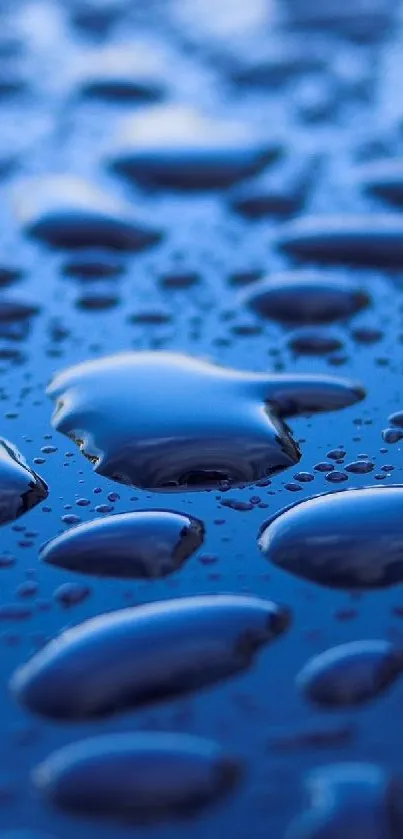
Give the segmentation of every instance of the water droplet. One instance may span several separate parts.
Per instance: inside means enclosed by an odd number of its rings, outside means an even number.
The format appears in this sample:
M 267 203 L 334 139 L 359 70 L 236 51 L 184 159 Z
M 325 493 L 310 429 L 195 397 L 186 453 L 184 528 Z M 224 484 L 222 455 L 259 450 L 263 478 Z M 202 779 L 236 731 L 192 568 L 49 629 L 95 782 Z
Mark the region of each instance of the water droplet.
M 389 416 L 388 421 L 392 426 L 396 426 L 398 428 L 402 428 L 403 430 L 403 411 L 399 411 Z
M 167 67 L 164 74 L 163 64 L 154 45 L 139 41 L 131 45 L 130 50 L 108 46 L 91 55 L 80 69 L 80 78 L 78 82 L 79 93 L 83 98 L 100 100 L 106 103 L 130 103 L 154 102 L 164 97 L 165 92 Z
M 54 594 L 54 599 L 64 607 L 67 608 L 77 605 L 85 601 L 91 593 L 91 589 L 89 587 L 81 585 L 77 583 L 65 583 L 57 588 Z
M 126 129 L 120 130 L 118 141 L 120 148 L 111 158 L 111 165 L 119 173 L 144 184 L 152 184 L 160 187 L 187 190 L 203 190 L 224 188 L 259 171 L 274 157 L 279 154 L 279 144 L 275 141 L 264 142 L 253 137 L 248 126 L 231 122 L 221 124 L 191 109 L 176 104 L 167 106 L 155 106 L 131 119 Z
M 43 240 L 52 246 L 69 249 L 74 248 L 97 246 L 120 250 L 135 251 L 156 243 L 161 238 L 161 233 L 135 217 L 131 206 L 111 195 L 106 194 L 88 182 L 66 176 L 55 176 L 34 180 L 21 186 L 16 201 L 17 212 L 26 232 L 30 235 Z
M 35 506 L 46 498 L 48 494 L 47 486 L 41 478 L 30 469 L 17 449 L 7 440 L 0 438 L 0 524 L 5 524 L 17 518 Z
M 196 690 L 248 668 L 252 663 L 257 649 L 284 633 L 290 623 L 290 615 L 287 609 L 272 602 L 253 597 L 215 595 L 181 599 L 126 609 L 92 619 L 66 632 L 49 644 L 14 674 L 11 687 L 18 699 L 32 711 L 53 718 L 71 720 L 105 715 Z M 81 688 L 77 692 L 77 678 Z
M 120 276 L 125 270 L 124 265 L 116 254 L 107 250 L 93 248 L 91 249 L 80 251 L 72 256 L 63 263 L 62 270 L 64 275 L 75 278 L 83 282 L 104 279 L 114 278 Z
M 300 271 L 282 274 L 257 284 L 245 295 L 245 303 L 263 318 L 270 318 L 287 324 L 307 324 L 326 323 L 351 316 L 369 304 L 369 296 L 357 286 L 351 284 L 332 281 L 317 273 Z
M 369 215 L 309 216 L 285 224 L 279 233 L 278 244 L 281 249 L 299 259 L 306 259 L 326 263 L 344 263 L 348 265 L 356 264 L 370 267 L 403 265 L 403 221 L 400 215 L 387 214 L 381 215 Z
M 181 818 L 196 814 L 200 809 L 229 793 L 238 781 L 241 771 L 239 763 L 213 742 L 187 735 L 161 732 L 114 734 L 86 740 L 68 746 L 53 754 L 34 770 L 33 783 L 49 803 L 63 809 L 103 819 L 108 818 L 140 823 Z
M 290 334 L 287 340 L 288 345 L 296 354 L 303 355 L 326 355 L 341 349 L 343 345 L 342 341 L 338 336 L 333 334 L 326 329 L 305 329 L 301 328 L 294 331 Z
M 394 444 L 400 442 L 403 438 L 403 429 L 395 427 L 396 428 L 390 427 L 392 428 L 387 428 L 382 431 L 382 439 L 388 444 Z
M 329 649 L 309 661 L 298 675 L 297 684 L 305 696 L 313 702 L 325 708 L 335 708 L 360 705 L 378 697 L 394 683 L 403 669 L 403 653 L 394 647 L 390 642 L 381 640 L 366 640 L 348 643 Z
M 403 204 L 403 163 L 401 159 L 383 159 L 367 163 L 359 167 L 357 171 L 357 180 L 366 191 L 395 205 L 400 206 Z
M 223 480 L 232 485 L 250 483 L 299 462 L 300 453 L 282 417 L 337 409 L 353 404 L 364 396 L 363 389 L 349 381 L 322 376 L 295 376 L 245 373 L 219 367 L 188 357 L 168 353 L 144 352 L 117 355 L 73 367 L 58 375 L 49 386 L 48 393 L 58 401 L 53 419 L 54 427 L 76 440 L 86 457 L 92 461 L 97 472 L 120 482 L 150 489 L 196 489 L 218 486 Z
M 264 525 L 259 540 L 260 548 L 269 560 L 293 574 L 325 586 L 343 589 L 373 589 L 391 586 L 403 581 L 403 538 L 401 526 L 403 503 L 403 487 L 389 486 L 341 491 L 314 497 L 291 506 L 275 516 Z
M 204 538 L 204 527 L 201 521 L 189 516 L 169 511 L 156 511 L 137 512 L 111 516 L 104 519 L 84 523 L 54 539 L 47 544 L 41 554 L 41 558 L 44 562 L 73 571 L 95 575 L 122 578 L 154 578 L 163 577 L 179 569 L 186 560 L 202 545 Z
M 306 813 L 294 820 L 286 834 L 286 839 L 335 839 L 342 836 L 346 839 L 397 839 L 402 825 L 401 807 L 402 783 L 399 779 L 391 777 L 384 769 L 375 765 L 362 763 L 340 763 L 316 769 L 307 776 L 305 784 L 310 808 Z
M 231 207 L 237 212 L 250 219 L 257 219 L 267 216 L 285 216 L 297 212 L 304 202 L 314 172 L 316 168 L 316 161 L 311 156 L 308 160 L 298 157 L 286 161 L 273 171 L 270 166 L 268 171 L 233 188 L 228 196 Z

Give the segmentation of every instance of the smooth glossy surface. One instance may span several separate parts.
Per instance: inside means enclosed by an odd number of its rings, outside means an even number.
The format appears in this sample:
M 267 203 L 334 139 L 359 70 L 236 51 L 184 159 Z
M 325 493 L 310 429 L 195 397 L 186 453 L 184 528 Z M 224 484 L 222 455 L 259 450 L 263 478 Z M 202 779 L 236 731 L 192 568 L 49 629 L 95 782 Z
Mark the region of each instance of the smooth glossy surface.
M 256 650 L 279 636 L 289 627 L 290 617 L 288 610 L 271 602 L 251 597 L 216 595 L 217 596 L 187 598 L 118 611 L 95 618 L 65 633 L 36 655 L 13 676 L 11 687 L 16 697 L 32 711 L 56 719 L 78 720 L 110 714 L 193 691 L 246 669 L 252 664 Z M 77 691 L 77 677 L 81 688 Z
M 148 110 L 133 119 L 118 137 L 122 150 L 111 157 L 110 164 L 115 171 L 143 184 L 178 190 L 201 190 L 225 188 L 260 171 L 269 161 L 279 153 L 279 144 L 277 140 L 267 141 L 255 139 L 244 124 L 216 122 L 207 116 L 189 108 L 173 105 Z
M 228 755 L 214 742 L 180 734 L 160 733 L 130 733 L 100 737 L 71 745 L 50 756 L 33 773 L 33 785 L 55 806 L 78 813 L 91 815 L 101 819 L 106 818 L 144 823 L 195 816 L 200 809 L 226 795 L 235 786 L 240 774 L 240 767 L 237 761 Z
M 382 215 L 342 215 L 338 216 L 328 215 L 308 216 L 294 222 L 290 222 L 280 230 L 277 240 L 280 249 L 291 256 L 303 260 L 327 263 L 342 263 L 347 265 L 380 266 L 403 266 L 403 221 L 399 215 L 386 214 Z
M 358 286 L 330 280 L 326 276 L 319 273 L 301 271 L 282 274 L 257 284 L 245 295 L 244 302 L 260 316 L 287 324 L 322 324 L 350 317 L 369 305 L 370 299 L 368 294 Z
M 307 698 L 321 707 L 338 709 L 344 706 L 358 706 L 378 697 L 388 689 L 397 679 L 403 669 L 403 651 L 387 641 L 379 640 L 362 640 L 341 645 L 329 649 L 310 660 L 299 673 L 297 679 L 297 686 Z
M 66 249 L 97 246 L 126 251 L 136 251 L 155 244 L 161 237 L 161 231 L 154 229 L 152 225 L 138 219 L 129 205 L 103 192 L 92 184 L 80 179 L 66 176 L 55 176 L 41 179 L 40 178 L 21 184 L 16 192 L 15 203 L 17 215 L 24 229 L 29 235 L 42 240 L 50 245 Z
M 395 585 L 403 581 L 403 535 L 401 525 L 403 510 L 403 487 L 372 487 L 333 493 L 312 498 L 296 504 L 277 515 L 263 527 L 259 539 L 259 545 L 267 559 L 276 565 L 300 577 L 328 587 L 344 589 L 376 589 Z
M 170 511 L 151 510 L 113 516 L 85 523 L 50 541 L 41 552 L 42 561 L 61 568 L 91 575 L 121 578 L 154 579 L 167 576 L 178 570 L 202 543 L 204 538 L 204 524 L 199 520 Z
M 343 408 L 358 401 L 365 395 L 360 387 L 349 381 L 330 377 L 296 376 L 245 373 L 218 367 L 185 356 L 156 352 L 118 355 L 81 365 L 61 373 L 49 386 L 48 393 L 57 402 L 53 422 L 56 429 L 73 438 L 98 472 L 120 482 L 150 489 L 206 488 L 219 485 L 223 481 L 236 485 L 253 482 L 299 461 L 299 451 L 281 417 Z
M 20 453 L 9 441 L 0 438 L 0 525 L 6 524 L 24 514 L 46 498 L 48 494 L 48 490 L 44 481 L 34 472 L 28 466 Z

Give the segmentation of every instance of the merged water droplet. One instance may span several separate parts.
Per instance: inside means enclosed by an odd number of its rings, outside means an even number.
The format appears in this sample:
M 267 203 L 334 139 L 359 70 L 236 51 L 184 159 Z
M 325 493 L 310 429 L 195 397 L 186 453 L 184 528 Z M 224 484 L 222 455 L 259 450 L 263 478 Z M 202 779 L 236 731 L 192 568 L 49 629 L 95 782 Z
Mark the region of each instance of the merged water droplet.
M 126 733 L 93 738 L 68 746 L 53 754 L 37 767 L 33 774 L 33 784 L 51 805 L 71 812 L 103 819 L 117 819 L 126 822 L 145 823 L 189 817 L 228 794 L 235 786 L 241 774 L 240 764 L 211 741 L 182 734 L 160 733 Z
M 322 707 L 337 709 L 344 706 L 357 706 L 376 698 L 386 691 L 396 680 L 403 670 L 403 651 L 396 648 L 392 643 L 382 640 L 364 640 L 344 644 L 327 650 L 310 660 L 298 675 L 297 685 L 308 699 Z
M 334 215 L 308 216 L 284 225 L 277 238 L 278 246 L 287 253 L 296 258 L 325 263 L 335 263 L 356 264 L 370 267 L 403 265 L 403 220 L 400 215 L 387 214 L 349 215 Z
M 367 763 L 341 763 L 323 767 L 312 772 L 307 776 L 305 784 L 310 808 L 293 822 L 286 834 L 286 839 L 333 839 L 340 837 L 349 839 L 397 839 L 402 828 L 402 815 L 400 801 L 402 793 L 402 781 L 391 776 L 381 767 Z
M 97 617 L 65 632 L 15 672 L 11 685 L 12 691 L 30 710 L 48 717 L 69 720 L 82 719 L 105 715 L 137 707 L 153 701 L 186 694 L 247 669 L 252 663 L 258 649 L 281 635 L 290 625 L 290 614 L 287 609 L 272 602 L 252 597 L 223 595 L 187 598 L 131 608 Z
M 248 126 L 232 122 L 220 123 L 192 109 L 175 104 L 165 106 L 155 106 L 135 116 L 119 134 L 118 142 L 120 147 L 111 157 L 110 163 L 115 171 L 141 183 L 166 188 L 184 190 L 204 190 L 228 187 L 240 180 L 252 176 L 262 169 L 281 150 L 277 140 L 263 141 L 252 136 Z
M 401 525 L 403 506 L 403 486 L 387 486 L 341 491 L 314 497 L 291 506 L 275 516 L 264 525 L 259 538 L 259 546 L 267 558 L 276 565 L 298 576 L 328 587 L 344 589 L 372 589 L 388 587 L 403 581 L 403 535 Z
M 204 538 L 204 526 L 201 521 L 190 516 L 170 511 L 149 510 L 112 516 L 80 525 L 49 542 L 41 553 L 41 559 L 46 563 L 77 572 L 109 577 L 126 578 L 157 578 L 164 577 L 179 569 L 194 552 L 202 545 Z
M 5 524 L 17 518 L 35 506 L 47 497 L 48 491 L 46 484 L 39 476 L 29 468 L 19 451 L 7 440 L 0 438 L 0 524 Z
M 282 417 L 338 409 L 355 403 L 363 397 L 364 390 L 350 381 L 323 376 L 295 376 L 245 373 L 218 367 L 189 357 L 160 352 L 142 352 L 117 355 L 73 367 L 58 375 L 49 386 L 48 392 L 57 402 L 53 420 L 54 427 L 75 440 L 98 472 L 120 482 L 151 489 L 194 489 L 218 486 L 223 480 L 232 485 L 250 483 L 299 462 L 300 453 Z
M 101 247 L 127 251 L 136 251 L 154 244 L 161 238 L 161 231 L 136 217 L 131 206 L 111 195 L 105 193 L 89 182 L 67 176 L 60 175 L 34 179 L 19 186 L 16 197 L 16 211 L 27 234 L 43 240 L 48 244 L 59 248 Z
M 318 272 L 308 272 L 302 271 L 281 274 L 254 285 L 244 296 L 245 303 L 262 317 L 272 319 L 287 324 L 312 324 L 329 323 L 336 320 L 350 317 L 368 305 L 370 301 L 369 295 L 359 287 L 350 283 L 327 279 Z

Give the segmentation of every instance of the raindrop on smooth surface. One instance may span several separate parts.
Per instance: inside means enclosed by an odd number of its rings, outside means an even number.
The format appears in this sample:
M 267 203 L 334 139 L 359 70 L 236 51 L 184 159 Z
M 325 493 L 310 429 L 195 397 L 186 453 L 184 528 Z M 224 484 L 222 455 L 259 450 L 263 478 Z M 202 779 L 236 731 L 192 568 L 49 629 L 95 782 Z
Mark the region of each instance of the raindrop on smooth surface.
M 302 501 L 277 514 L 263 526 L 259 539 L 259 545 L 267 559 L 275 565 L 300 577 L 331 588 L 350 589 L 371 589 L 384 588 L 398 584 L 403 581 L 403 535 L 401 525 L 403 506 L 403 487 L 398 486 L 370 487 L 326 494 Z
M 310 660 L 300 672 L 297 678 L 297 685 L 304 695 L 315 704 L 326 709 L 361 705 L 380 696 L 396 681 L 403 669 L 403 649 L 399 650 L 390 642 L 382 640 L 364 640 L 351 642 L 329 649 Z
M 240 763 L 213 742 L 184 734 L 158 733 L 129 733 L 97 737 L 70 745 L 53 754 L 35 769 L 32 776 L 34 786 L 51 805 L 76 813 L 102 819 L 111 819 L 142 823 L 193 817 L 204 807 L 213 803 L 229 793 L 236 786 L 241 774 Z
M 17 670 L 12 679 L 11 688 L 16 697 L 32 711 L 51 718 L 71 720 L 103 716 L 194 691 L 251 667 L 258 649 L 283 634 L 290 625 L 290 612 L 284 607 L 259 598 L 230 595 L 214 595 L 186 598 L 121 610 L 92 619 L 64 633 Z M 81 687 L 77 691 L 77 679 Z
M 195 551 L 202 545 L 204 537 L 204 525 L 199 519 L 171 511 L 148 510 L 111 516 L 104 519 L 85 523 L 49 541 L 41 553 L 41 560 L 54 566 L 77 572 L 104 577 L 129 578 L 149 578 L 154 579 L 166 576 L 178 570 Z

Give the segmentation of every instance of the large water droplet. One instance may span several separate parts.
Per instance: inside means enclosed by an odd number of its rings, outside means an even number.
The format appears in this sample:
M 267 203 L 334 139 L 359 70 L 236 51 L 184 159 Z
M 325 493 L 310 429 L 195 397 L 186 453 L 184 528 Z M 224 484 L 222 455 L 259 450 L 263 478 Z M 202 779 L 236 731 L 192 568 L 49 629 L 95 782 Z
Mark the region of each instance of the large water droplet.
M 0 438 L 0 524 L 5 524 L 19 517 L 47 497 L 48 491 L 45 482 L 34 472 L 28 466 L 20 453 L 9 441 Z
M 328 280 L 318 272 L 289 272 L 254 285 L 244 298 L 247 305 L 264 318 L 269 318 L 288 324 L 314 324 L 331 322 L 336 320 L 350 317 L 369 304 L 370 296 L 356 285 Z
M 182 565 L 202 544 L 204 537 L 204 527 L 202 522 L 192 517 L 170 511 L 160 511 L 156 510 L 121 514 L 82 524 L 47 543 L 41 555 L 41 559 L 50 564 L 73 571 L 95 575 L 122 578 L 154 578 L 163 577 L 179 569 Z
M 98 246 L 121 250 L 136 251 L 156 243 L 161 237 L 161 232 L 155 229 L 149 224 L 136 218 L 131 206 L 85 181 L 67 176 L 58 176 L 37 179 L 21 184 L 17 192 L 16 209 L 25 231 L 30 235 L 43 240 L 48 244 L 62 248 L 72 248 Z
M 322 495 L 297 503 L 275 516 L 263 527 L 259 540 L 260 549 L 271 562 L 298 576 L 329 587 L 344 589 L 373 589 L 391 586 L 403 581 L 403 534 L 401 524 L 403 508 L 403 487 L 389 486 L 349 490 Z
M 334 263 L 357 264 L 370 267 L 378 266 L 403 265 L 403 220 L 400 215 L 385 214 L 369 215 L 309 216 L 286 224 L 279 233 L 277 241 L 280 248 L 295 257 L 326 263 Z
M 213 742 L 183 734 L 159 733 L 125 733 L 94 738 L 70 745 L 53 754 L 37 767 L 33 774 L 33 784 L 50 803 L 62 809 L 103 819 L 107 818 L 143 823 L 195 815 L 202 808 L 229 793 L 240 776 L 240 764 Z
M 152 107 L 132 119 L 124 131 L 119 133 L 119 150 L 111 157 L 111 165 L 118 172 L 141 183 L 156 185 L 160 187 L 184 190 L 202 190 L 228 187 L 239 180 L 254 175 L 279 153 L 280 147 L 277 141 L 264 141 L 254 138 L 246 125 L 231 122 L 219 123 L 191 109 L 176 105 Z
M 299 451 L 281 417 L 337 409 L 353 404 L 364 396 L 363 390 L 348 380 L 322 376 L 295 376 L 245 373 L 218 367 L 189 357 L 166 353 L 144 353 L 116 355 L 69 369 L 57 376 L 49 386 L 48 393 L 58 401 L 53 419 L 54 427 L 77 441 L 85 455 L 95 464 L 96 471 L 120 482 L 151 489 L 203 488 L 217 486 L 224 480 L 233 485 L 253 482 L 299 461 Z
M 216 595 L 181 599 L 127 609 L 92 619 L 65 633 L 48 645 L 15 673 L 11 686 L 18 699 L 32 711 L 53 718 L 72 720 L 110 714 L 153 701 L 191 692 L 246 669 L 251 665 L 257 650 L 283 633 L 289 627 L 290 615 L 287 609 L 272 602 L 252 597 Z

